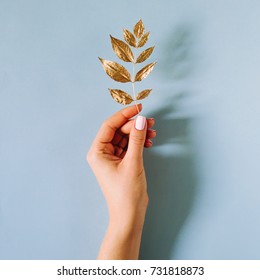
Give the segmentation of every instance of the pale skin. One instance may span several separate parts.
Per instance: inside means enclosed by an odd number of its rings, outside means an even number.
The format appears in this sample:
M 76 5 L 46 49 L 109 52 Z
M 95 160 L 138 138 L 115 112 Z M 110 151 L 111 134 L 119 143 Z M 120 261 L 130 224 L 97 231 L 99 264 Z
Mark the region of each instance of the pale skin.
M 87 160 L 94 173 L 101 188 L 107 203 L 109 214 L 109 222 L 107 230 L 99 251 L 97 259 L 116 260 L 138 259 L 142 233 L 148 201 L 147 185 L 143 161 L 143 147 L 149 148 L 153 146 L 151 139 L 156 136 L 156 131 L 151 129 L 154 124 L 154 119 L 147 119 L 139 116 L 138 121 L 132 118 L 142 110 L 142 105 L 138 104 L 138 111 L 135 105 L 125 108 L 108 118 L 102 125 L 87 155 Z

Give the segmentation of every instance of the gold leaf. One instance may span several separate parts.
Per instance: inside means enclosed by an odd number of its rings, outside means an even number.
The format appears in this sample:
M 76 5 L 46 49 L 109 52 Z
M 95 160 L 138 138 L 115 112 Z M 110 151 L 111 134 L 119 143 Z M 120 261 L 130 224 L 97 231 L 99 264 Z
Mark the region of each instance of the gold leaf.
M 124 38 L 127 43 L 131 46 L 136 47 L 136 40 L 134 36 L 129 30 L 125 29 L 123 31 Z
M 149 95 L 152 90 L 153 89 L 147 89 L 142 91 L 136 96 L 136 100 L 140 100 L 145 98 Z
M 128 62 L 132 62 L 134 61 L 134 57 L 132 52 L 129 46 L 124 42 L 118 39 L 113 37 L 110 34 L 112 47 L 117 56 L 124 61 Z
M 150 32 L 145 32 L 145 27 L 142 20 L 141 18 L 134 26 L 132 32 L 127 29 L 123 29 L 123 35 L 124 39 L 120 40 L 110 35 L 112 48 L 116 55 L 122 60 L 126 62 L 131 62 L 133 65 L 133 72 L 132 77 L 129 71 L 122 65 L 116 62 L 99 58 L 104 70 L 109 77 L 118 82 L 126 83 L 128 82 L 132 83 L 133 89 L 133 97 L 126 92 L 120 89 L 108 89 L 113 99 L 117 102 L 121 104 L 126 105 L 143 99 L 149 96 L 152 90 L 153 89 L 147 89 L 140 91 L 137 95 L 135 94 L 134 85 L 135 82 L 141 81 L 147 77 L 151 72 L 155 66 L 156 62 L 150 63 L 142 68 L 135 74 L 135 64 L 141 63 L 145 61 L 150 57 L 154 50 L 154 46 L 147 48 L 139 53 L 137 56 L 132 53 L 133 48 L 140 48 L 144 46 L 147 42 L 150 36 Z
M 131 79 L 130 74 L 125 67 L 115 62 L 107 60 L 105 60 L 99 57 L 99 61 L 100 60 L 102 64 L 104 69 L 108 76 L 110 76 L 113 80 L 124 83 L 129 82 L 131 82 Z
M 135 80 L 133 81 L 141 81 L 148 76 L 153 69 L 153 68 L 156 63 L 157 62 L 152 62 L 154 63 L 151 63 L 142 68 L 140 71 L 138 71 L 135 77 Z
M 144 31 L 145 28 L 143 23 L 141 19 L 136 23 L 136 25 L 134 27 L 134 33 L 137 38 L 139 38 L 143 35 Z
M 152 53 L 154 49 L 154 45 L 153 47 L 151 47 L 143 51 L 138 57 L 136 61 L 136 63 L 141 63 L 145 61 L 145 60 L 149 58 L 149 57 Z
M 138 43 L 137 47 L 139 48 L 144 46 L 148 40 L 149 38 L 150 32 L 148 32 L 143 35 Z
M 109 89 L 111 95 L 114 100 L 121 104 L 125 105 L 130 104 L 133 100 L 131 96 L 125 92 L 119 89 Z

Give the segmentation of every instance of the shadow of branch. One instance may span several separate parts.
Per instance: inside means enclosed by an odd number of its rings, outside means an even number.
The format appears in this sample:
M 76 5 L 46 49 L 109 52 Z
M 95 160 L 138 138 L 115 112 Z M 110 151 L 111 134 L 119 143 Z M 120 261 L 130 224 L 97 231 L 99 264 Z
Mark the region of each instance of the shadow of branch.
M 145 154 L 145 164 L 147 175 L 149 199 L 149 206 L 147 212 L 142 241 L 140 255 L 140 259 L 171 259 L 172 253 L 181 229 L 187 218 L 191 210 L 196 192 L 197 184 L 192 138 L 190 132 L 190 128 L 192 124 L 192 118 L 186 114 L 182 112 L 178 105 L 182 102 L 185 95 L 189 96 L 189 90 L 185 88 L 181 90 L 173 90 L 172 86 L 180 79 L 185 80 L 190 73 L 193 66 L 190 54 L 191 42 L 191 30 L 186 26 L 178 26 L 174 31 L 170 38 L 166 43 L 166 48 L 165 57 L 162 58 L 163 64 L 160 70 L 166 79 L 170 86 L 166 91 L 166 96 L 171 96 L 166 100 L 166 104 L 159 109 L 150 114 L 156 119 L 157 135 L 156 142 L 151 150 Z

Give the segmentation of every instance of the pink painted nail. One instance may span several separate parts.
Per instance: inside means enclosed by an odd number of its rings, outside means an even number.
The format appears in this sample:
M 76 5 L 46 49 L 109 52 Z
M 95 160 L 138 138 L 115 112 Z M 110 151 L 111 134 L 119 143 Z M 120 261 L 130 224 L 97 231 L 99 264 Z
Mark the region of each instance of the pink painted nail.
M 135 127 L 137 130 L 143 130 L 145 126 L 146 122 L 146 118 L 142 116 L 139 116 L 136 118 Z

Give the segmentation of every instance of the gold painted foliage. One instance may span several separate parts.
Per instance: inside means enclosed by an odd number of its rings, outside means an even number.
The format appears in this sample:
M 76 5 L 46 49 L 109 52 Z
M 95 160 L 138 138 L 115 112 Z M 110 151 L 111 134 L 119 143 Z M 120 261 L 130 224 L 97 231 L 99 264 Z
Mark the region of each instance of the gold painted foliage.
M 149 38 L 150 32 L 148 32 L 142 36 L 139 41 L 137 47 L 139 48 L 144 46 L 148 40 Z
M 115 38 L 110 35 L 111 39 L 111 41 L 112 47 L 117 56 L 124 61 L 129 62 L 133 62 L 134 60 L 134 56 L 129 46 L 124 42 L 120 40 Z
M 142 68 L 140 71 L 138 71 L 135 77 L 134 81 L 141 81 L 148 76 L 153 69 L 155 64 L 156 64 L 156 62 L 152 62 L 154 63 L 151 63 Z
M 110 93 L 114 100 L 115 100 L 119 103 L 125 105 L 129 104 L 133 101 L 134 101 L 131 96 L 132 95 L 127 94 L 127 93 L 119 89 L 109 89 Z
M 136 96 L 137 101 L 138 100 L 140 100 L 145 98 L 149 95 L 152 90 L 153 89 L 147 89 L 142 91 Z
M 135 37 L 129 30 L 125 29 L 123 31 L 124 38 L 125 40 L 130 46 L 135 47 L 136 47 L 136 39 Z
M 107 60 L 105 60 L 101 58 L 99 58 L 102 64 L 105 71 L 110 77 L 116 81 L 124 83 L 129 82 L 131 82 L 131 79 L 130 74 L 126 68 L 119 64 L 115 62 Z
M 124 41 L 116 38 L 110 35 L 111 42 L 112 48 L 118 58 L 123 61 L 132 63 L 133 67 L 133 72 L 132 77 L 128 70 L 122 65 L 116 62 L 99 58 L 104 70 L 109 77 L 118 82 L 125 83 L 131 82 L 133 84 L 136 82 L 139 82 L 146 78 L 151 72 L 155 66 L 156 62 L 149 63 L 149 64 L 143 67 L 135 74 L 135 66 L 147 60 L 151 55 L 154 49 L 154 46 L 148 48 L 142 51 L 135 57 L 134 53 L 131 48 L 137 49 L 142 48 L 147 42 L 149 38 L 150 32 L 145 32 L 145 27 L 141 18 L 134 26 L 132 32 L 127 29 L 123 29 L 123 33 Z M 143 90 L 136 95 L 135 93 L 134 86 L 133 87 L 133 97 L 129 94 L 119 89 L 108 89 L 113 99 L 119 103 L 125 105 L 129 104 L 134 101 L 140 100 L 145 98 L 151 93 L 152 89 Z
M 149 56 L 152 54 L 154 47 L 155 46 L 151 47 L 145 50 L 140 54 L 136 60 L 136 63 L 141 63 L 145 61 L 145 60 L 149 58 Z
M 141 19 L 136 23 L 136 25 L 134 27 L 134 33 L 137 38 L 139 38 L 143 35 L 145 28 L 143 23 Z

